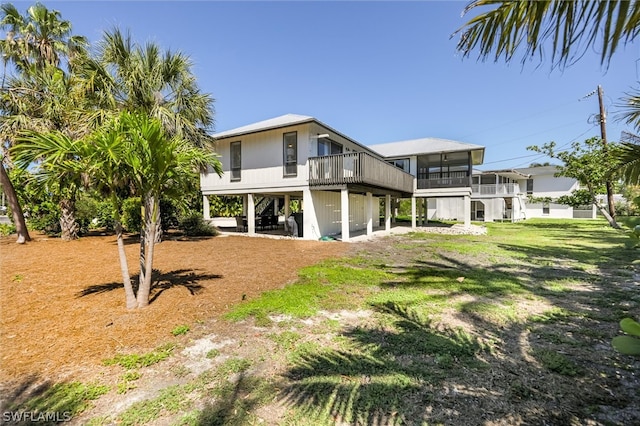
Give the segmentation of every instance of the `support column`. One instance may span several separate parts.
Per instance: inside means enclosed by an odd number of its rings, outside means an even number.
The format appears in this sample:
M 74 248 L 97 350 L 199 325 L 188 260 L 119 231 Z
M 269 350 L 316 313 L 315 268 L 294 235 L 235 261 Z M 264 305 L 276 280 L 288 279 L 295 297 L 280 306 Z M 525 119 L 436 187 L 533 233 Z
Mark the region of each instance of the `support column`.
M 421 226 L 422 218 L 422 206 L 421 199 L 416 199 L 416 224 L 417 226 Z
M 371 236 L 373 232 L 373 200 L 371 192 L 367 192 L 366 195 L 365 212 L 367 223 L 367 229 L 366 227 L 367 236 Z
M 390 231 L 391 227 L 391 195 L 387 194 L 385 198 L 385 229 L 386 231 Z
M 247 216 L 248 208 L 248 196 L 249 195 L 245 194 L 241 197 L 243 198 L 242 210 L 242 214 L 243 216 Z
M 254 194 L 250 193 L 247 196 L 247 219 L 248 235 L 255 235 L 255 205 Z
M 342 241 L 347 243 L 350 239 L 349 222 L 349 194 L 348 189 L 341 189 L 341 225 Z
M 302 238 L 309 240 L 318 240 L 321 236 L 316 228 L 318 226 L 313 199 L 312 192 L 310 189 L 304 189 L 301 207 L 303 223 L 302 226 Z
M 469 195 L 465 195 L 464 198 L 463 205 L 464 203 L 464 226 L 465 228 L 470 227 L 471 217 L 471 198 Z
M 416 198 L 417 197 L 413 196 L 411 198 L 411 225 L 412 229 L 415 229 L 416 227 Z
M 425 197 L 424 200 L 424 206 L 425 213 L 424 226 L 426 226 L 427 225 L 429 221 L 428 218 L 428 198 Z
M 203 195 L 203 217 L 205 221 L 209 221 L 211 219 L 210 212 L 210 205 L 209 200 L 207 195 Z

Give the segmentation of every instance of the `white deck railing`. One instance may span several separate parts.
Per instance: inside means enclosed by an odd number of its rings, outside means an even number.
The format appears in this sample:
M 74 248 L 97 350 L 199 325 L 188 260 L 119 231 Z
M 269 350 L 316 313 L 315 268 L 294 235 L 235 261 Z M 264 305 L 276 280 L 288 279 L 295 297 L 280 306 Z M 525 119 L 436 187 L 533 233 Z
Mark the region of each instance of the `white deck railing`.
M 516 183 L 502 183 L 500 184 L 482 184 L 480 185 L 476 184 L 472 185 L 472 193 L 475 195 L 514 195 L 520 192 L 519 185 Z
M 414 177 L 400 169 L 365 152 L 353 152 L 341 154 L 309 158 L 309 186 L 325 186 L 351 184 L 361 184 L 390 189 L 412 194 Z

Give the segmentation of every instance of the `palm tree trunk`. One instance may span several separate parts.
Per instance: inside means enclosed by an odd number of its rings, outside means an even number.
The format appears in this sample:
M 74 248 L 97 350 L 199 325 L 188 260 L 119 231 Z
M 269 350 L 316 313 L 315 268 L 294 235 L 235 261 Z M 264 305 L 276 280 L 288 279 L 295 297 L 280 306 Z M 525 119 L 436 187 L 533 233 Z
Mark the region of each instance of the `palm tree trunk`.
M 144 207 L 144 219 L 145 217 L 144 229 L 141 235 L 141 239 L 144 238 L 144 253 L 141 252 L 141 266 L 140 283 L 137 298 L 139 309 L 148 305 L 152 279 L 154 249 L 159 218 L 159 201 L 157 197 L 150 195 L 144 197 L 143 201 Z M 144 275 L 142 272 L 142 263 L 144 260 Z
M 123 228 L 119 219 L 115 219 L 115 229 L 117 240 L 117 244 L 121 269 L 125 292 L 126 305 L 127 309 L 134 309 L 137 305 L 136 297 L 134 293 L 128 269 L 128 264 L 124 247 L 123 236 Z
M 5 168 L 4 163 L 0 160 L 0 183 L 6 196 L 6 199 L 12 212 L 13 222 L 16 228 L 17 236 L 17 243 L 22 244 L 31 240 L 26 224 L 23 212 L 13 185 Z
M 79 227 L 75 215 L 75 201 L 72 199 L 64 198 L 60 200 L 59 205 L 61 213 L 60 217 L 61 235 L 62 240 L 69 241 L 78 239 Z

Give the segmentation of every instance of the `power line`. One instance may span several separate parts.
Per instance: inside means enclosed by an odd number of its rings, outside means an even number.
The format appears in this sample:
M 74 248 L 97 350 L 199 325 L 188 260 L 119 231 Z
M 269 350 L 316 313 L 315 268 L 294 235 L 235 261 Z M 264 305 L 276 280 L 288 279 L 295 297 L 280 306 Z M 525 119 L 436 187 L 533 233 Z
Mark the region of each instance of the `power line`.
M 474 132 L 464 136 L 461 136 L 460 139 L 465 140 L 472 136 L 501 128 L 522 121 L 559 109 L 576 102 L 575 100 L 572 100 L 538 112 L 500 124 L 489 128 Z
M 500 163 L 525 158 L 536 157 L 541 158 L 546 156 L 546 154 L 535 153 L 537 154 L 533 154 L 515 157 L 483 163 L 483 165 L 490 164 Z M 562 148 L 569 145 L 579 138 L 590 132 L 594 128 L 598 125 L 594 125 L 582 133 L 572 138 L 567 142 L 561 145 L 557 146 L 557 148 Z M 517 165 L 516 167 L 520 167 L 523 165 Z M 562 150 L 558 152 L 563 152 Z M 525 164 L 527 163 L 522 163 Z

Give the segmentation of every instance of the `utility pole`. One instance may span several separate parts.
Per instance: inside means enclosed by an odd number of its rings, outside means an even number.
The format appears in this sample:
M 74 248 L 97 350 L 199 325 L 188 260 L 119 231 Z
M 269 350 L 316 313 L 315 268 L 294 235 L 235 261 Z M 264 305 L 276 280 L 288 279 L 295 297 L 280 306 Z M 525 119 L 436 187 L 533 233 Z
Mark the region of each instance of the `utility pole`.
M 606 114 L 603 102 L 603 89 L 599 84 L 597 90 L 598 96 L 600 113 L 599 117 L 601 133 L 601 137 L 603 146 L 603 152 L 606 157 L 608 150 L 607 144 L 606 129 Z M 616 213 L 615 215 L 615 209 L 613 197 L 613 191 L 612 184 L 610 178 L 607 178 L 606 182 L 607 200 L 608 207 L 609 213 L 615 222 Z

